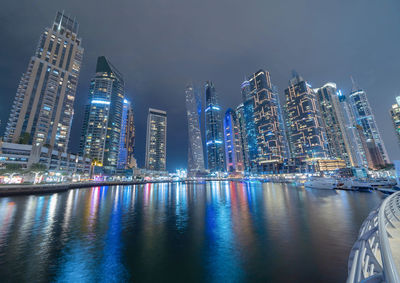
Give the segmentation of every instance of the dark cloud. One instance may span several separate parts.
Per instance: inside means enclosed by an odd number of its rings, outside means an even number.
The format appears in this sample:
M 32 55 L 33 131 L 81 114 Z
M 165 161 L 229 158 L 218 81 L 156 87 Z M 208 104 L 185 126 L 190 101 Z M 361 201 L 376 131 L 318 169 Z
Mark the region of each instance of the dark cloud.
M 186 166 L 187 140 L 184 88 L 189 80 L 200 83 L 206 80 L 213 80 L 220 96 L 221 104 L 226 107 L 236 106 L 240 101 L 240 84 L 244 76 L 263 68 L 271 72 L 273 83 L 278 86 L 281 94 L 286 86 L 292 69 L 297 69 L 315 88 L 328 81 L 334 81 L 346 94 L 350 89 L 350 74 L 366 90 L 391 159 L 400 159 L 400 150 L 389 116 L 389 108 L 400 91 L 398 80 L 400 72 L 400 39 L 399 35 L 400 17 L 400 2 L 393 0 L 378 1 L 374 0 L 329 1 L 283 0 L 278 1 L 252 0 L 194 1 L 160 0 L 124 1 L 82 0 L 61 1 L 57 0 L 39 1 L 5 1 L 0 12 L 0 92 L 2 100 L 0 106 L 1 132 L 5 125 L 20 76 L 26 69 L 28 61 L 44 28 L 50 25 L 57 10 L 64 10 L 78 19 L 85 52 L 76 101 L 71 144 L 73 149 L 77 149 L 82 119 L 83 106 L 87 97 L 89 82 L 94 73 L 96 56 L 106 55 L 125 76 L 127 94 L 133 102 L 136 114 L 137 144 L 136 150 L 139 164 L 143 166 L 144 156 L 145 130 L 148 106 L 168 111 L 168 154 L 167 161 L 169 169 Z

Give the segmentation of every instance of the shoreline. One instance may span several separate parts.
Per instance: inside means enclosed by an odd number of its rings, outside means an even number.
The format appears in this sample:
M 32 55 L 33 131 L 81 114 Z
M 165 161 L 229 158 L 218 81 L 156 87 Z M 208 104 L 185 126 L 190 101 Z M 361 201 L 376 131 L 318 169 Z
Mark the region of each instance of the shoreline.
M 14 196 L 21 195 L 25 195 L 44 194 L 49 193 L 62 192 L 67 191 L 73 189 L 78 189 L 96 187 L 102 186 L 135 185 L 153 184 L 162 183 L 177 183 L 181 182 L 188 183 L 200 183 L 195 181 L 173 181 L 164 180 L 160 181 L 113 181 L 91 182 L 80 183 L 42 184 L 16 185 L 0 185 L 0 197 Z M 208 180 L 202 180 L 205 181 L 241 181 L 239 180 L 216 179 Z

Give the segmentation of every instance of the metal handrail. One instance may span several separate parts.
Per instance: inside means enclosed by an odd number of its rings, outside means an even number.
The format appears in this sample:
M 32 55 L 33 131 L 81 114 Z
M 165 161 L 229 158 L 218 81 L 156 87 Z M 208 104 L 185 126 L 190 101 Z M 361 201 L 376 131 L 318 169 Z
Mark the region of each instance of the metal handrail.
M 393 214 L 394 213 L 390 206 L 395 205 L 399 205 L 395 203 L 397 199 L 400 199 L 400 192 L 398 192 L 386 198 L 383 202 L 379 210 L 378 222 L 379 224 L 379 231 L 381 231 L 379 239 L 380 241 L 380 249 L 382 257 L 383 273 L 385 281 L 389 283 L 394 282 L 400 282 L 400 278 L 399 273 L 395 265 L 391 248 L 389 242 L 387 229 L 386 228 L 389 222 L 392 226 L 391 221 L 386 213 L 386 209 L 388 208 L 390 209 L 389 213 Z
M 378 208 L 372 211 L 362 224 L 358 238 L 351 251 L 349 259 L 348 270 L 349 274 L 347 280 L 348 283 L 363 282 L 373 282 L 400 283 L 399 271 L 398 271 L 394 261 L 391 247 L 389 241 L 388 226 L 395 227 L 393 223 L 396 218 L 400 225 L 400 192 L 397 192 L 386 198 Z

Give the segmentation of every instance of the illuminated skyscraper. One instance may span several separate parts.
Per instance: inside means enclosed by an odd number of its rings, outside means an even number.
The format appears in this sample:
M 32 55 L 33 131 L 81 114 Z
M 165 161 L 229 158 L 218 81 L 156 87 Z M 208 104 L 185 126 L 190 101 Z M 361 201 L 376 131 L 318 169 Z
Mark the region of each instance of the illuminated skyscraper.
M 224 118 L 224 134 L 226 165 L 227 172 L 232 173 L 243 173 L 244 169 L 242 142 L 239 122 L 236 115 L 235 111 L 229 108 L 226 112 Z
M 166 171 L 166 148 L 167 126 L 167 113 L 164 111 L 150 108 L 148 114 L 147 126 L 146 145 L 146 169 L 150 170 L 161 171 Z
M 285 90 L 286 100 L 286 107 L 288 123 L 288 137 L 291 151 L 291 157 L 297 159 L 308 160 L 323 159 L 329 157 L 326 141 L 326 134 L 322 123 L 316 95 L 309 84 L 300 76 L 295 72 L 292 79 L 289 82 L 289 87 Z
M 123 104 L 122 118 L 121 125 L 121 133 L 120 138 L 118 160 L 117 165 L 117 169 L 125 169 L 132 168 L 134 148 L 135 131 L 134 124 L 134 119 L 133 110 L 130 102 L 126 99 L 124 99 Z
M 344 123 L 350 145 L 351 156 L 353 157 L 353 166 L 360 167 L 368 167 L 368 162 L 365 151 L 362 141 L 359 130 L 357 128 L 357 124 L 355 120 L 354 114 L 348 102 L 348 98 L 344 94 L 340 92 L 338 98 L 339 96 L 339 102 L 343 113 L 344 119 Z
M 350 147 L 351 146 L 346 129 L 346 125 L 344 115 L 339 100 L 340 91 L 337 90 L 336 84 L 332 83 L 328 83 L 316 90 L 323 124 L 326 130 L 329 154 L 331 158 L 340 159 L 345 160 L 348 166 L 354 166 L 355 164 Z
M 81 151 L 87 156 L 101 164 L 106 173 L 114 173 L 117 167 L 118 158 L 119 154 L 124 105 L 124 81 L 120 72 L 102 55 L 97 61 L 95 77 L 91 80 L 89 92 L 89 103 L 86 107 L 82 133 L 81 146 Z
M 390 112 L 397 138 L 398 138 L 400 144 L 400 96 L 397 96 L 396 99 L 397 104 L 393 104 L 390 110 Z
M 356 123 L 362 127 L 366 140 L 366 142 L 370 144 L 375 144 L 378 148 L 378 150 L 382 157 L 380 158 L 386 163 L 390 163 L 386 149 L 383 141 L 380 134 L 371 108 L 368 101 L 367 96 L 365 91 L 357 87 L 353 80 L 353 87 L 351 92 L 349 96 L 349 104 L 354 114 L 355 119 Z M 372 143 L 371 139 L 375 142 Z
M 257 163 L 261 171 L 266 172 L 271 172 L 276 171 L 278 163 L 281 164 L 286 156 L 285 138 L 282 114 L 277 92 L 276 89 L 272 86 L 269 72 L 264 70 L 260 70 L 249 77 L 250 89 L 250 93 L 249 97 L 253 105 L 253 116 L 256 133 L 257 153 Z
M 186 104 L 188 124 L 188 171 L 189 175 L 195 175 L 198 173 L 204 172 L 204 157 L 202 139 L 200 124 L 201 107 L 201 103 L 200 98 L 195 91 L 193 85 L 190 84 L 185 91 Z
M 216 92 L 213 83 L 208 80 L 205 84 L 205 122 L 206 138 L 207 160 L 208 168 L 212 173 L 217 172 L 221 172 L 225 171 L 224 153 L 223 134 L 221 114 L 221 109 L 219 105 Z
M 30 59 L 26 73 L 22 75 L 11 111 L 5 134 L 5 141 L 9 142 L 47 145 L 61 152 L 67 152 L 72 120 L 74 112 L 73 107 L 83 54 L 83 49 L 81 45 L 81 40 L 78 36 L 78 23 L 72 18 L 58 12 L 52 26 L 45 29 L 40 38 L 35 54 Z
M 240 134 L 240 138 L 242 151 L 244 170 L 250 173 L 249 153 L 249 149 L 247 141 L 246 123 L 244 115 L 244 105 L 242 102 L 236 109 L 236 115 Z

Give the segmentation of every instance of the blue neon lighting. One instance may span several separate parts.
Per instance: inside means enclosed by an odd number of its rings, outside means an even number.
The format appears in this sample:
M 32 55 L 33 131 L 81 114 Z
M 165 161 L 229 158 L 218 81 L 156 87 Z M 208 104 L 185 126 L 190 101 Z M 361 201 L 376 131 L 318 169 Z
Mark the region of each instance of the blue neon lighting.
M 95 99 L 90 102 L 93 104 L 100 104 L 109 105 L 110 103 L 110 101 L 97 100 Z
M 210 109 L 219 111 L 220 109 L 220 107 L 218 106 L 210 106 L 206 108 L 205 111 L 206 112 L 210 110 Z

